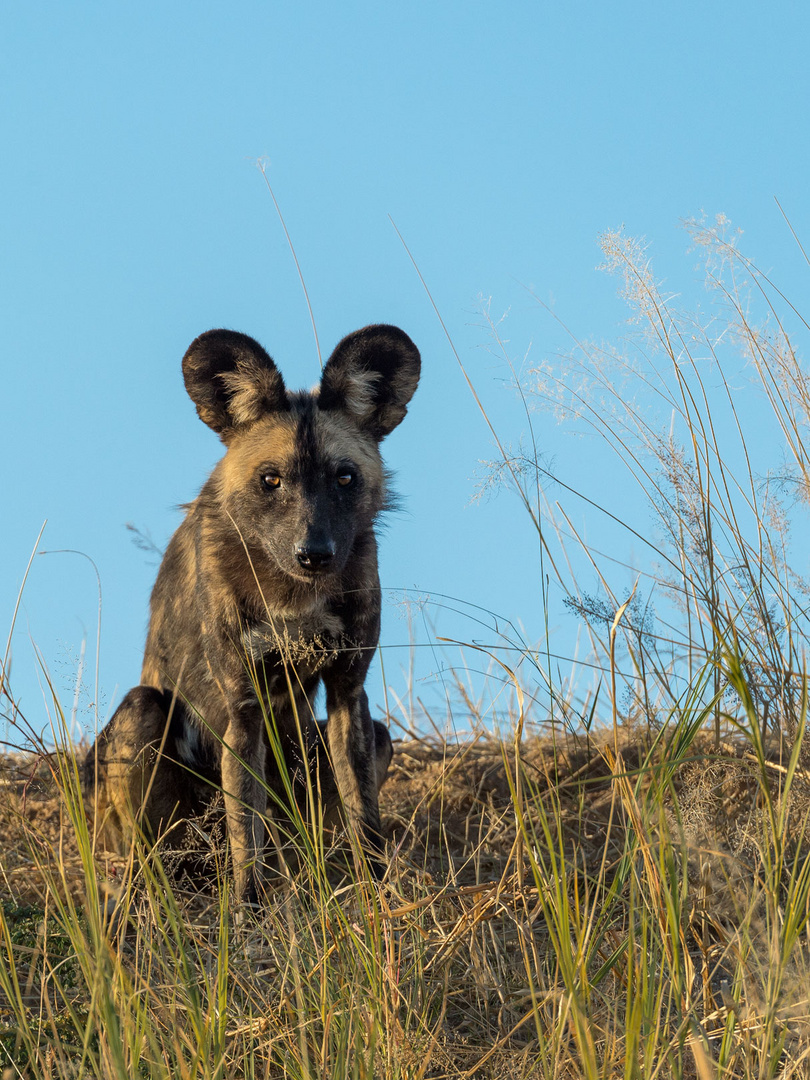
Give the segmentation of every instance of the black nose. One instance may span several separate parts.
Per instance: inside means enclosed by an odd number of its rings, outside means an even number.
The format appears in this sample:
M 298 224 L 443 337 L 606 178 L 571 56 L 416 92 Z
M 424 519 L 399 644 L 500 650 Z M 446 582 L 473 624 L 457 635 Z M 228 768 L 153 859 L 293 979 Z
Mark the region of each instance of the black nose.
M 330 542 L 324 545 L 313 546 L 307 545 L 296 545 L 295 552 L 296 557 L 301 567 L 310 570 L 323 570 L 332 562 L 335 552 L 334 543 Z

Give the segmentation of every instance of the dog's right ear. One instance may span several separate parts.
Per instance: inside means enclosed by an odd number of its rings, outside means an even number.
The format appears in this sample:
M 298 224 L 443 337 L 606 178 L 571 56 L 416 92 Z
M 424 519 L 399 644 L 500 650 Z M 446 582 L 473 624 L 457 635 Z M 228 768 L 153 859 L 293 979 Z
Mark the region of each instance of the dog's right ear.
M 272 359 L 259 343 L 247 335 L 224 329 L 215 329 L 202 334 L 193 341 L 183 358 L 182 367 L 186 389 L 195 405 L 200 419 L 220 435 L 226 444 L 235 430 L 253 424 L 266 413 L 289 410 L 289 401 L 283 380 Z

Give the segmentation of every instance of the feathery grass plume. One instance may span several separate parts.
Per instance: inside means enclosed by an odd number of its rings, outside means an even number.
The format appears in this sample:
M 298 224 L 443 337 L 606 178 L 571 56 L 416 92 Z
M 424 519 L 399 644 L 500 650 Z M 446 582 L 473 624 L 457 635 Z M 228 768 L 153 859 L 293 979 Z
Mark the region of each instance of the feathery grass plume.
M 616 465 L 645 499 L 656 525 L 652 534 L 642 525 L 628 531 L 652 555 L 642 574 L 654 599 L 656 631 L 632 643 L 634 678 L 642 654 L 659 702 L 671 700 L 671 685 L 690 681 L 707 661 L 717 662 L 723 639 L 734 631 L 764 726 L 776 732 L 794 732 L 800 695 L 800 660 L 807 631 L 807 581 L 792 565 L 791 526 L 801 519 L 802 503 L 789 497 L 791 484 L 804 500 L 808 384 L 780 307 L 804 330 L 807 326 L 776 286 L 727 240 L 727 222 L 710 227 L 688 226 L 694 243 L 706 254 L 710 298 L 719 301 L 706 312 L 686 313 L 655 281 L 645 245 L 616 230 L 601 237 L 605 270 L 621 277 L 621 293 L 630 308 L 630 332 L 622 349 L 578 342 L 574 350 L 556 363 L 547 360 L 535 369 L 531 398 L 576 430 L 594 435 L 613 453 Z M 765 394 L 754 420 L 734 392 L 752 364 Z M 578 536 L 568 513 L 544 500 L 543 513 L 555 523 L 562 548 Z M 584 543 L 579 547 L 598 574 L 608 607 L 619 607 L 605 562 Z M 774 436 L 783 435 L 794 466 L 763 458 L 763 445 L 771 454 L 778 441 L 765 438 L 768 423 Z M 587 620 L 588 592 L 577 592 L 576 582 L 562 581 L 572 607 Z M 772 326 L 756 328 L 750 312 L 752 291 L 765 308 Z M 720 736 L 719 674 L 712 684 L 717 740 Z M 601 511 L 625 525 L 608 505 Z M 592 641 L 606 655 L 605 642 Z

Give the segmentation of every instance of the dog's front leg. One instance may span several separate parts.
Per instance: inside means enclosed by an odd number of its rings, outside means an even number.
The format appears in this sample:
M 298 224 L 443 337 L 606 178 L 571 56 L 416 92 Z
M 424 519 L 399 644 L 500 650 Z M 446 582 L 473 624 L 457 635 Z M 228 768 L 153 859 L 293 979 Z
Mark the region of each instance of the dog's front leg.
M 252 714 L 244 712 L 231 719 L 226 732 L 222 752 L 222 784 L 233 865 L 235 894 L 238 901 L 258 904 L 261 867 L 266 835 L 266 828 L 263 817 L 266 810 L 267 796 L 264 780 L 266 754 L 261 713 Z
M 327 740 L 337 785 L 347 819 L 358 831 L 361 839 L 371 854 L 370 867 L 377 878 L 382 876 L 383 866 L 380 860 L 383 844 L 378 798 L 378 781 L 376 759 L 376 739 L 366 693 L 362 687 L 342 685 L 340 681 L 332 684 L 326 682 L 327 700 Z

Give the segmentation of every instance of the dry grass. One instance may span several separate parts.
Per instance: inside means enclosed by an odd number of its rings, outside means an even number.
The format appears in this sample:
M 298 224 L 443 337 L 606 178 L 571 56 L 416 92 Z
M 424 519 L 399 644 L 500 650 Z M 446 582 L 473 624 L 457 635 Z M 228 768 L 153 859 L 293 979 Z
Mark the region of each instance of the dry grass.
M 327 887 L 315 867 L 306 865 L 271 892 L 261 917 L 235 928 L 230 921 L 226 880 L 202 893 L 169 887 L 158 864 L 103 859 L 88 865 L 81 807 L 70 795 L 70 754 L 3 760 L 3 913 L 0 941 L 0 1048 L 27 1076 L 187 1076 L 550 1077 L 803 1075 L 798 1065 L 809 1055 L 807 941 L 802 927 L 785 952 L 785 903 L 803 902 L 799 923 L 807 919 L 808 886 L 792 879 L 787 862 L 780 870 L 778 909 L 770 910 L 767 893 L 775 844 L 763 809 L 766 789 L 778 805 L 789 798 L 791 860 L 804 858 L 802 817 L 810 806 L 810 777 L 797 770 L 785 797 L 786 764 L 777 743 L 760 760 L 740 736 L 715 749 L 713 739 L 698 730 L 687 740 L 679 719 L 654 745 L 638 730 L 587 740 L 569 735 L 524 737 L 518 752 L 484 732 L 464 745 L 422 740 L 399 742 L 382 808 L 394 857 L 390 878 L 379 892 L 351 877 Z M 98 895 L 118 898 L 128 918 L 102 918 Z

